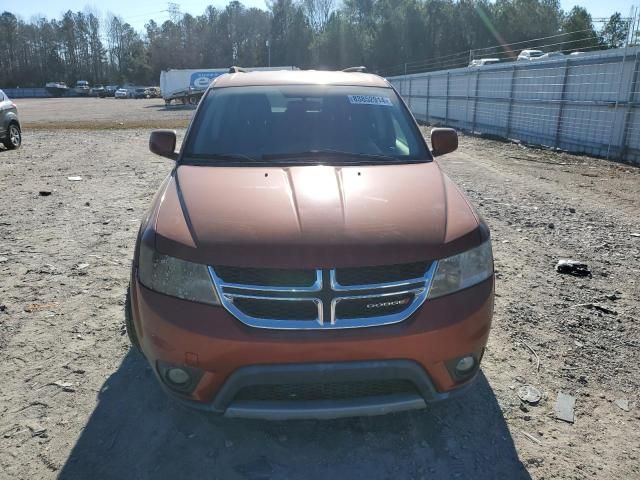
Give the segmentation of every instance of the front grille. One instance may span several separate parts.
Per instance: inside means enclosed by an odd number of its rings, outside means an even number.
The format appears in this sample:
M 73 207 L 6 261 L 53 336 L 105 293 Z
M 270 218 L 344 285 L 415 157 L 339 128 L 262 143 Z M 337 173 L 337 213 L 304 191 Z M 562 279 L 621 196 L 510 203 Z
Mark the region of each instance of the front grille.
M 269 385 L 255 385 L 244 387 L 237 392 L 234 401 L 303 401 L 326 400 L 345 400 L 397 394 L 418 393 L 417 389 L 412 381 L 399 379 L 381 380 L 341 382 L 293 384 Z
M 222 266 L 216 266 L 215 270 L 218 277 L 226 283 L 233 284 L 239 284 L 254 285 L 276 287 L 309 287 L 313 285 L 316 280 L 316 270 L 292 269 L 245 268 Z
M 285 320 L 315 320 L 318 315 L 318 311 L 317 304 L 312 300 L 298 300 L 294 301 L 271 299 L 263 299 L 242 297 L 238 297 L 233 300 L 234 305 L 243 312 L 252 317 L 266 319 L 277 318 Z
M 276 269 L 245 268 L 222 266 L 210 267 L 210 272 L 222 304 L 230 313 L 247 325 L 260 328 L 279 329 L 325 329 L 356 328 L 391 324 L 406 320 L 419 308 L 426 299 L 437 263 L 426 261 L 400 265 L 345 268 L 330 270 Z
M 348 286 L 402 282 L 409 280 L 422 278 L 429 267 L 431 262 L 418 262 L 408 264 L 384 266 L 380 266 L 336 269 L 336 279 L 339 284 L 343 286 Z

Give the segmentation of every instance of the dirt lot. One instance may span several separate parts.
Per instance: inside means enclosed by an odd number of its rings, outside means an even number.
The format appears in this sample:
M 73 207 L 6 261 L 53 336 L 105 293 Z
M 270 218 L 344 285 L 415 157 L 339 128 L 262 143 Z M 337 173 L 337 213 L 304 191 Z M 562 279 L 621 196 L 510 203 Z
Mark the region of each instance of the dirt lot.
M 193 112 L 193 107 L 173 105 L 166 108 L 163 99 L 117 99 L 112 98 L 62 98 L 40 99 L 18 99 L 14 101 L 18 106 L 24 128 L 31 129 L 73 129 L 94 128 L 105 129 L 160 128 L 169 128 L 186 127 Z
M 0 479 L 158 479 L 162 478 L 277 479 L 365 478 L 436 479 L 625 479 L 640 478 L 640 332 L 640 169 L 599 160 L 554 153 L 464 136 L 459 151 L 440 160 L 443 167 L 468 194 L 492 228 L 497 271 L 495 323 L 480 379 L 467 397 L 417 412 L 380 417 L 323 422 L 264 422 L 215 419 L 182 409 L 164 396 L 143 359 L 129 349 L 123 330 L 123 301 L 136 230 L 152 195 L 173 164 L 147 152 L 148 126 L 183 126 L 190 111 L 166 112 L 158 101 L 68 99 L 61 117 L 55 100 L 18 101 L 25 127 L 23 148 L 14 152 L 0 150 L 0 365 Z M 587 261 L 594 277 L 580 278 L 557 274 L 553 268 L 560 257 Z M 574 424 L 554 419 L 554 405 L 559 391 L 576 397 Z M 516 392 L 524 383 L 540 388 L 544 396 L 537 406 L 523 405 Z M 86 125 L 99 118 L 95 130 L 46 130 L 45 125 Z

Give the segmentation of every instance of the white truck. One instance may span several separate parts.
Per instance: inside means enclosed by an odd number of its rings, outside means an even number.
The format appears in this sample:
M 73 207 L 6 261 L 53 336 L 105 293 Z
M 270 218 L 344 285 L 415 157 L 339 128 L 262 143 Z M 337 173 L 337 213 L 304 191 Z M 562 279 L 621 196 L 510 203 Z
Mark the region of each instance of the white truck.
M 161 71 L 160 80 L 160 85 L 161 93 L 166 105 L 170 105 L 172 101 L 184 104 L 197 104 L 206 89 L 215 78 L 225 73 L 232 71 L 235 67 L 229 68 L 201 69 L 173 69 Z M 265 67 L 247 68 L 243 70 L 292 70 L 296 67 Z

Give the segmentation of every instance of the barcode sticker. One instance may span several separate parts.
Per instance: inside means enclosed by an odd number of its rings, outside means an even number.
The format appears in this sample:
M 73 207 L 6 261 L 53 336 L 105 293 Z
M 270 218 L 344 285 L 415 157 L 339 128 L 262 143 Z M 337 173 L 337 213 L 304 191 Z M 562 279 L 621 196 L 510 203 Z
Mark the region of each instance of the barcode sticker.
M 389 98 L 381 96 L 361 95 L 348 95 L 349 101 L 352 104 L 370 105 L 393 106 L 392 102 Z

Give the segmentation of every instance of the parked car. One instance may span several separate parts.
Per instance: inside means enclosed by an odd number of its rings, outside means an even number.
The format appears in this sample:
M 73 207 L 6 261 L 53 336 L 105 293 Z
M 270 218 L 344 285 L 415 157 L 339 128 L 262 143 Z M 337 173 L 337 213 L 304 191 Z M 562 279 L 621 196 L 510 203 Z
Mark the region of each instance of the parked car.
M 148 87 L 146 90 L 147 98 L 159 98 L 161 97 L 161 93 L 159 87 Z
M 12 150 L 20 147 L 22 141 L 21 128 L 18 116 L 17 107 L 1 89 L 0 91 L 0 140 L 6 148 Z
M 102 85 L 93 85 L 95 86 L 90 89 L 90 95 L 93 96 L 103 96 L 104 90 L 105 92 L 105 87 Z
M 493 64 L 499 63 L 501 59 L 497 58 L 484 58 L 482 59 L 475 59 L 470 62 L 469 67 L 478 67 Z
M 542 57 L 544 54 L 544 52 L 540 50 L 530 49 L 526 49 L 521 51 L 517 58 L 517 61 L 528 61 L 536 59 Z
M 552 52 L 546 53 L 539 57 L 536 58 L 539 60 L 547 60 L 557 58 L 562 58 L 565 56 L 562 52 L 556 51 Z
M 90 92 L 90 89 L 88 81 L 84 80 L 78 80 L 74 88 L 76 95 L 81 96 L 88 96 Z
M 144 88 L 136 88 L 133 93 L 133 98 L 138 99 L 143 99 L 148 98 L 146 89 Z
M 62 97 L 68 94 L 69 90 L 70 90 L 66 83 L 58 81 L 59 82 L 46 82 L 45 89 L 48 94 L 55 98 Z
M 433 159 L 457 149 L 458 141 L 455 129 L 433 128 L 430 150 L 408 108 L 386 79 L 367 73 L 292 71 L 242 73 L 221 76 L 206 90 L 185 137 L 180 153 L 176 153 L 176 131 L 158 130 L 150 134 L 150 151 L 176 161 L 176 166 L 162 184 L 138 233 L 125 312 L 130 343 L 141 350 L 166 391 L 194 408 L 229 416 L 261 418 L 328 418 L 378 414 L 414 408 L 464 392 L 477 375 L 490 329 L 494 292 L 493 263 L 489 229 L 464 195 Z
M 119 88 L 115 91 L 114 95 L 116 99 L 131 98 L 131 94 L 129 90 L 125 88 Z
M 114 85 L 108 85 L 103 89 L 105 90 L 100 93 L 100 98 L 110 97 L 114 97 L 115 93 L 118 89 L 118 87 Z

